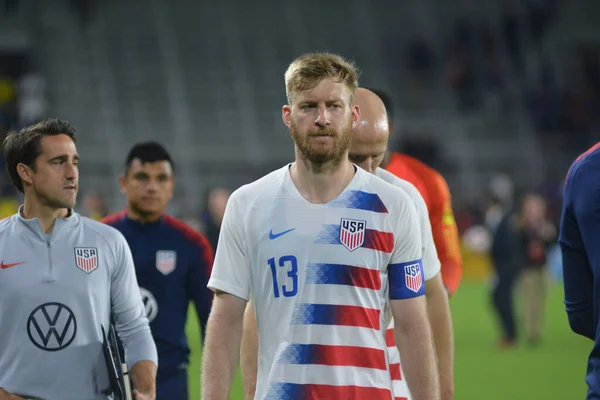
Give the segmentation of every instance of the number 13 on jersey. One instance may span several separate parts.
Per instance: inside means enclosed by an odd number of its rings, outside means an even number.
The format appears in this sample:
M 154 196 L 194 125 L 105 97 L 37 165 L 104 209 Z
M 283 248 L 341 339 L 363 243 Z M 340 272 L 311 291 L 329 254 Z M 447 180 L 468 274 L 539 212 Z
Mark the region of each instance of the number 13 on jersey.
M 268 261 L 272 274 L 274 297 L 276 298 L 280 297 L 280 290 L 277 275 L 278 277 L 278 272 L 287 274 L 286 283 L 281 285 L 281 292 L 284 297 L 292 297 L 297 294 L 298 286 L 298 265 L 296 257 L 292 255 L 284 255 L 277 260 L 271 257 Z

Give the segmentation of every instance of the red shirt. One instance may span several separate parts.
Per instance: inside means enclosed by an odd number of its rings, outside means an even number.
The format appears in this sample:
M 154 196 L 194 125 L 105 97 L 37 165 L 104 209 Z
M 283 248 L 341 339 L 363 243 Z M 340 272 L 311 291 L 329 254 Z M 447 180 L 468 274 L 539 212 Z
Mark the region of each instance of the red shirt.
M 451 197 L 447 183 L 439 172 L 413 157 L 397 153 L 392 153 L 390 161 L 385 169 L 398 177 L 414 184 L 423 197 L 428 208 L 430 221 L 435 244 L 441 264 L 442 279 L 451 294 L 457 290 L 462 276 L 462 262 L 460 250 L 460 243 L 457 226 L 453 215 Z

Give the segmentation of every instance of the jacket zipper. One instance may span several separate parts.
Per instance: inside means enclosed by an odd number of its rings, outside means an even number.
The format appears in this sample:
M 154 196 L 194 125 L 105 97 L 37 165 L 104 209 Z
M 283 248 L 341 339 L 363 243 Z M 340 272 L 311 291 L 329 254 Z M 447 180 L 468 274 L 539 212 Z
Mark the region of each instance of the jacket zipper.
M 51 247 L 50 240 L 48 239 L 46 240 L 48 252 L 49 271 L 49 278 L 52 278 L 53 276 L 53 270 L 51 254 Z

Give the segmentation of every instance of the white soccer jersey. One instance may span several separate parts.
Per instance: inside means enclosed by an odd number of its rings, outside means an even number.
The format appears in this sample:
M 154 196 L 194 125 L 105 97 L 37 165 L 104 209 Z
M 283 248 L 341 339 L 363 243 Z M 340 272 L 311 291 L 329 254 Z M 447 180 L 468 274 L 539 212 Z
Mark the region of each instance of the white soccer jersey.
M 404 190 L 413 201 L 416 207 L 419 218 L 422 238 L 423 252 L 423 267 L 425 281 L 434 277 L 440 272 L 441 264 L 438 257 L 432 233 L 428 210 L 425 202 L 418 190 L 414 185 L 381 168 L 377 168 L 374 174 L 387 182 Z M 392 319 L 386 332 L 386 341 L 388 348 L 389 362 L 395 400 L 407 400 L 411 399 L 410 393 L 406 382 L 403 378 L 404 374 L 401 367 L 400 360 L 400 355 L 394 339 L 394 321 Z
M 311 204 L 301 196 L 291 179 L 288 165 L 234 192 L 227 205 L 209 287 L 223 291 L 247 300 L 252 296 L 259 332 L 259 351 L 256 399 L 392 399 L 391 383 L 384 332 L 389 320 L 386 310 L 390 299 L 404 299 L 424 295 L 421 236 L 417 213 L 412 201 L 405 192 L 358 168 L 351 182 L 338 198 L 326 204 Z

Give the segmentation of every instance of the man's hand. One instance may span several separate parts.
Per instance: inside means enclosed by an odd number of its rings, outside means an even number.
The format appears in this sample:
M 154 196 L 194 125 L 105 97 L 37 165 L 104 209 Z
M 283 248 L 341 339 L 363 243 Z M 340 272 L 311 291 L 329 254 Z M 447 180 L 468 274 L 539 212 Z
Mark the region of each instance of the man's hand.
M 17 395 L 12 394 L 0 387 L 0 400 L 26 400 L 26 399 Z
M 154 400 L 156 396 L 156 387 L 155 383 L 156 379 L 157 367 L 152 361 L 146 360 L 141 360 L 134 364 L 131 369 L 130 373 L 133 383 L 133 388 L 135 388 L 132 393 L 134 399 L 144 400 L 149 399 Z
M 134 389 L 132 393 L 133 397 L 134 400 L 155 400 L 156 398 L 155 394 L 153 393 L 142 393 L 137 390 Z

